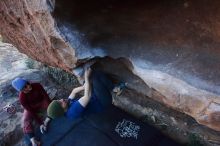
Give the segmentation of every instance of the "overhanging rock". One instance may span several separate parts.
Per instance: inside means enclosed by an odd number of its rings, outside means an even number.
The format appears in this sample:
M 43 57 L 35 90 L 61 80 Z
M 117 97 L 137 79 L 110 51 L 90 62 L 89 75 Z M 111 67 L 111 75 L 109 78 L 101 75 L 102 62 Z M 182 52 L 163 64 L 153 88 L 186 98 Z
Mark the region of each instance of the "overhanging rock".
M 87 0 L 82 1 L 76 0 L 19 0 L 0 0 L 0 30 L 3 37 L 12 43 L 22 52 L 33 58 L 50 65 L 55 66 L 71 71 L 75 66 L 84 61 L 96 57 L 103 57 L 108 56 L 115 59 L 120 58 L 124 58 L 127 62 L 128 73 L 127 80 L 129 77 L 129 73 L 135 75 L 141 79 L 142 86 L 139 88 L 144 88 L 148 91 L 142 93 L 167 105 L 172 108 L 185 113 L 195 118 L 198 122 L 216 130 L 220 131 L 220 48 L 220 8 L 219 10 L 220 1 L 215 0 L 211 1 L 206 0 L 178 1 L 173 0 L 167 1 L 160 0 L 156 1 L 151 0 L 145 1 L 139 0 L 135 1 L 115 0 L 110 0 L 106 1 L 102 0 L 91 1 Z M 117 66 L 113 66 L 111 73 L 114 73 Z

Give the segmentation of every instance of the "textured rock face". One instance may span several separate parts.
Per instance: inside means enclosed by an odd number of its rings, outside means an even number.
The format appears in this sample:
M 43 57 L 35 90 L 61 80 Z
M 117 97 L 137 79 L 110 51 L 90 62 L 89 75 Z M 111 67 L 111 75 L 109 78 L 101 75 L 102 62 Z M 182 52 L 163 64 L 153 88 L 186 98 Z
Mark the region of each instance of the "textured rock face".
M 220 4 L 219 0 L 207 1 L 209 0 L 195 1 L 178 1 L 172 0 L 168 2 L 163 0 L 153 1 L 130 1 L 120 0 L 122 1 L 110 0 L 106 1 L 100 0 L 93 1 L 47 0 L 0 0 L 0 29 L 2 36 L 11 42 L 22 52 L 42 62 L 65 69 L 69 71 L 78 64 L 94 57 L 102 57 L 109 56 L 115 59 L 120 57 L 127 61 L 122 66 L 128 68 L 123 75 L 120 71 L 120 61 L 111 61 L 104 59 L 102 61 L 104 69 L 111 73 L 115 74 L 118 78 L 123 79 L 130 83 L 130 87 L 145 95 L 163 103 L 170 107 L 194 117 L 198 122 L 216 130 L 220 131 L 220 51 L 220 10 L 218 7 Z
M 1 23 L 0 30 L 1 28 L 1 33 L 8 41 L 13 43 L 14 45 L 18 47 L 20 51 L 35 59 L 53 66 L 59 66 L 67 70 L 73 67 L 75 63 L 74 51 L 69 44 L 64 41 L 58 32 L 55 28 L 55 24 L 53 19 L 50 13 L 50 7 L 49 3 L 46 3 L 46 0 L 27 0 L 21 1 L 13 0 L 7 1 L 0 1 L 0 11 Z

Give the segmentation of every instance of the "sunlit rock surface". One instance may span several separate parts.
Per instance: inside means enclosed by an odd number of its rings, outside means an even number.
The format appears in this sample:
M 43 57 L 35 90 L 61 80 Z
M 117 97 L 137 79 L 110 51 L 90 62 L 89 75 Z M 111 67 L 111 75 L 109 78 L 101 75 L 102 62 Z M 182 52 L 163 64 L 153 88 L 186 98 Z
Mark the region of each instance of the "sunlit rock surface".
M 99 0 L 94 1 L 64 0 L 0 0 L 0 32 L 4 38 L 15 45 L 22 52 L 35 59 L 53 66 L 57 66 L 66 70 L 70 71 L 77 65 L 91 58 L 108 56 L 114 59 L 123 58 L 126 63 L 122 64 L 127 68 L 127 72 L 117 75 L 118 78 L 122 78 L 130 84 L 130 88 L 133 88 L 145 95 L 163 103 L 172 108 L 187 114 L 195 118 L 198 122 L 220 132 L 220 48 L 220 8 L 219 10 L 220 1 L 216 0 L 210 1 L 206 0 L 178 1 L 172 0 L 168 1 L 158 0 L 157 1 L 149 0 L 142 1 L 108 0 L 109 1 Z M 109 72 L 113 74 L 121 69 L 115 63 Z M 107 61 L 103 67 L 104 68 L 108 67 L 109 65 Z

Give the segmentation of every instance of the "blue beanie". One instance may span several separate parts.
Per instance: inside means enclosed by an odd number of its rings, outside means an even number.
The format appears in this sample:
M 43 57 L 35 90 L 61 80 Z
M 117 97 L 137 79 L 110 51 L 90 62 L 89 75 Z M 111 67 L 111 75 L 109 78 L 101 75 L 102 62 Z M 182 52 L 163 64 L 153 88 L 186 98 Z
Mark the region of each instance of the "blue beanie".
M 12 82 L 12 86 L 18 91 L 20 92 L 24 87 L 27 83 L 27 81 L 21 78 L 15 78 Z

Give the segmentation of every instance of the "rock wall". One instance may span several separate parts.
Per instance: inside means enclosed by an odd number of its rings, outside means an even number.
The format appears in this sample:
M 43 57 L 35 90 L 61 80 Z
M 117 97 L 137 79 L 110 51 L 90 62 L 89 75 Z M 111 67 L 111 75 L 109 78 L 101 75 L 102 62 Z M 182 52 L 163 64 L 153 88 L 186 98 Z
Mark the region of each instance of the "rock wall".
M 19 48 L 19 51 L 26 54 L 32 58 L 53 66 L 58 66 L 63 68 L 67 70 L 73 67 L 76 62 L 74 49 L 66 42 L 64 41 L 56 28 L 54 20 L 50 13 L 51 9 L 47 1 L 43 0 L 38 1 L 38 0 L 24 0 L 19 1 L 15 0 L 6 1 L 0 1 L 0 13 L 1 21 L 0 19 L 1 27 L 0 25 L 1 33 L 6 40 L 10 42 L 14 45 Z
M 9 0 L 0 0 L 0 30 L 3 37 L 15 45 L 20 51 L 35 59 L 53 66 L 57 66 L 66 70 L 70 71 L 79 64 L 96 57 L 102 58 L 103 69 L 128 82 L 130 87 L 145 95 L 181 112 L 185 113 L 195 118 L 199 123 L 207 126 L 215 130 L 220 131 L 220 60 L 220 9 L 218 8 L 220 1 L 196 0 L 189 1 L 185 0 L 178 1 L 172 0 L 168 1 L 160 0 L 155 1 L 151 0 L 144 1 L 140 0 L 135 1 L 115 0 L 110 0 L 106 1 L 102 0 L 91 1 L 87 0 L 82 1 L 76 0 Z M 121 65 L 127 69 L 123 75 L 120 71 Z M 108 56 L 112 58 L 114 61 L 104 58 Z

